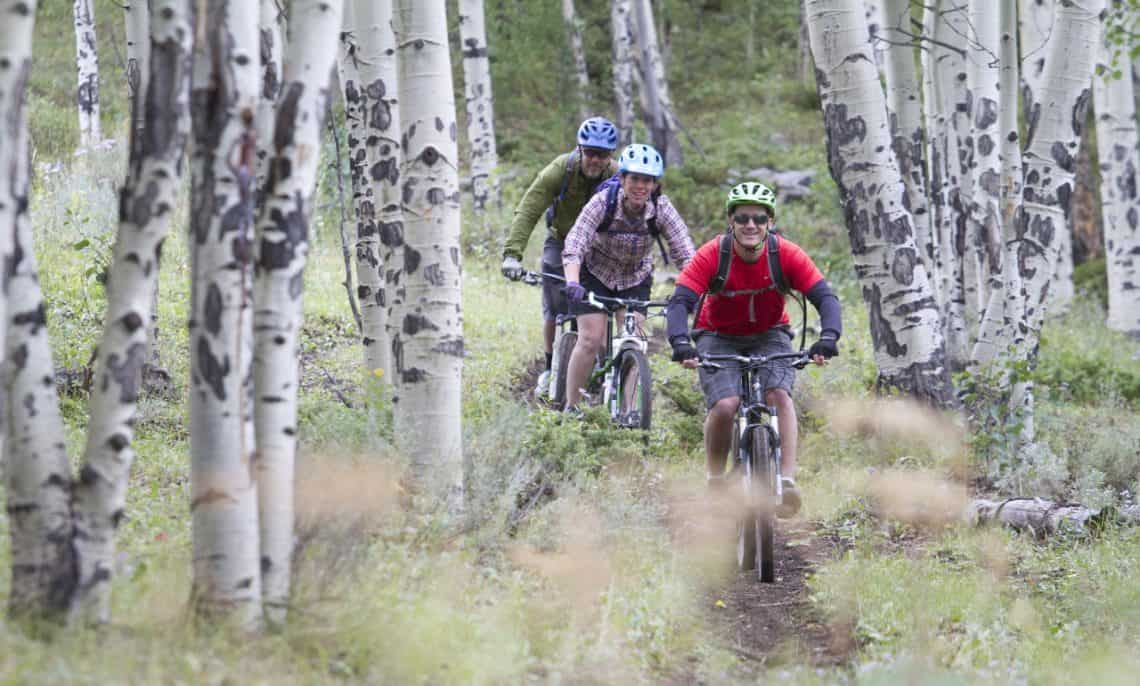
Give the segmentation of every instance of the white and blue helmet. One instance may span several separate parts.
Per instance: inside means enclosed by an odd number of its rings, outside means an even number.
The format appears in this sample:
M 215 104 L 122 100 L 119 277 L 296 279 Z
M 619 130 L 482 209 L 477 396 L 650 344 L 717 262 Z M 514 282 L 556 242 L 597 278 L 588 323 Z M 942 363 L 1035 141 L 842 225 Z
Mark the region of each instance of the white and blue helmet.
M 654 147 L 646 144 L 631 144 L 624 149 L 619 158 L 619 173 L 636 173 L 659 178 L 664 174 L 664 163 L 662 157 Z
M 617 147 L 618 139 L 618 132 L 613 123 L 602 117 L 591 117 L 583 122 L 580 126 L 577 133 L 577 142 L 580 146 L 609 150 L 613 150 Z

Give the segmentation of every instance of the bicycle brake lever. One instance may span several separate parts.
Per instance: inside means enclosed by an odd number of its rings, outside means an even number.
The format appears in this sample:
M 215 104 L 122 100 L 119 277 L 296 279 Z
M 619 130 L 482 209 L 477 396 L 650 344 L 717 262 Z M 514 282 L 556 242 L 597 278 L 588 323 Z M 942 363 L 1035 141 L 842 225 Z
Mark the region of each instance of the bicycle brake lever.
M 601 302 L 597 300 L 593 291 L 588 291 L 587 297 L 586 299 L 587 303 L 598 309 L 604 310 L 605 306 Z

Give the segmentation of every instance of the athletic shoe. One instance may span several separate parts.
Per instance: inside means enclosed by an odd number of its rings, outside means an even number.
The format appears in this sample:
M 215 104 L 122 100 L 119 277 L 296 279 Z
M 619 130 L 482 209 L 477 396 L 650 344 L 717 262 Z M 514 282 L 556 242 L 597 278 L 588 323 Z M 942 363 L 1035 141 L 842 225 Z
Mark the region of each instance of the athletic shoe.
M 782 489 L 782 503 L 777 509 L 777 517 L 782 518 L 789 518 L 796 514 L 800 509 L 801 505 L 801 498 L 799 492 L 793 479 L 786 477 L 782 477 L 781 481 Z
M 539 375 L 534 392 L 535 396 L 541 399 L 546 397 L 548 393 L 550 383 L 551 371 L 549 370 L 545 370 Z

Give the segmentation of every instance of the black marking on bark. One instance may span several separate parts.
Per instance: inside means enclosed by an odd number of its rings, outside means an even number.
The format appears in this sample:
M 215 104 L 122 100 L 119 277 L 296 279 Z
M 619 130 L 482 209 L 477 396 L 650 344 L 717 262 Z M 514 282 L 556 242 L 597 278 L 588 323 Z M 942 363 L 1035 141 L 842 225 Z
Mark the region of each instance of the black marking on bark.
M 260 29 L 260 58 L 263 65 L 263 83 L 262 94 L 263 98 L 270 100 L 276 99 L 279 89 L 276 65 L 272 63 L 272 54 L 274 42 L 272 30 L 267 29 Z M 346 92 L 350 90 L 355 91 L 352 81 L 347 81 L 346 86 Z M 349 102 L 356 102 L 352 97 L 346 97 Z
M 89 487 L 95 484 L 99 479 L 99 473 L 88 464 L 84 464 L 80 470 L 78 477 L 79 483 L 85 487 Z
M 987 134 L 983 134 L 978 137 L 977 146 L 978 150 L 982 155 L 987 156 L 991 154 L 995 147 L 995 144 L 991 136 Z
M 113 451 L 117 453 L 128 447 L 130 444 L 129 438 L 121 433 L 116 432 L 116 433 L 109 437 L 107 441 L 107 446 Z
M 289 284 L 289 296 L 296 301 L 303 293 L 303 273 L 299 271 L 291 277 Z
M 464 340 L 461 338 L 446 340 L 442 341 L 432 348 L 433 351 L 447 355 L 460 358 L 464 358 Z
M 405 316 L 402 325 L 402 332 L 410 336 L 413 336 L 424 330 L 438 331 L 439 327 L 426 317 L 418 313 L 410 313 Z
M 441 266 L 437 263 L 433 263 L 433 264 L 426 266 L 424 270 L 424 278 L 430 285 L 438 287 L 443 286 L 445 282 L 445 278 Z
M 29 353 L 28 348 L 26 343 L 21 343 L 11 352 L 11 363 L 16 370 L 23 370 L 27 363 Z
M 224 356 L 220 362 L 213 354 L 205 337 L 200 337 L 197 346 L 198 369 L 202 379 L 210 388 L 219 401 L 226 400 L 225 380 L 230 372 L 230 362 L 228 356 Z
M 250 59 L 248 55 L 241 54 L 243 55 L 238 55 L 235 59 L 235 63 L 239 66 L 245 66 L 250 63 Z
M 1088 107 L 1092 97 L 1091 88 L 1085 87 L 1075 102 L 1072 114 L 1072 129 L 1075 136 L 1078 140 L 1082 135 L 1084 125 L 1087 120 Z
M 144 324 L 142 317 L 136 312 L 132 311 L 122 317 L 120 321 L 123 327 L 128 334 L 132 334 Z
M 20 312 L 14 315 L 12 319 L 12 324 L 18 327 L 31 326 L 26 335 L 33 336 L 37 335 L 41 327 L 46 327 L 46 311 L 42 300 L 34 310 Z
M 34 417 L 38 416 L 38 411 L 36 407 L 36 399 L 34 393 L 27 393 L 24 398 L 23 405 L 29 417 Z
M 414 196 L 415 188 L 419 180 L 415 178 L 410 178 L 405 181 L 402 190 L 402 200 L 405 205 L 410 204 Z
M 380 160 L 370 168 L 369 174 L 373 181 L 379 182 L 386 181 L 394 186 L 398 184 L 399 176 L 399 168 L 397 159 L 393 157 L 388 157 Z
M 141 372 L 146 356 L 146 343 L 138 342 L 129 346 L 126 353 L 125 359 L 116 354 L 112 354 L 108 357 L 106 375 L 104 379 L 104 391 L 107 380 L 112 379 L 117 383 L 120 389 L 119 396 L 119 403 L 133 403 L 137 401 L 141 382 Z
M 295 139 L 295 126 L 298 119 L 299 104 L 304 91 L 304 85 L 298 81 L 292 81 L 279 98 L 275 117 L 274 136 L 273 142 L 276 150 L 280 152 L 292 144 Z
M 112 512 L 110 519 L 111 521 L 112 529 L 117 530 L 125 518 L 125 512 L 120 508 Z M 105 579 L 110 579 L 110 572 L 102 568 L 96 573 L 97 577 L 100 572 L 105 574 Z
M 421 254 L 410 246 L 404 245 L 404 272 L 407 274 L 414 274 L 418 268 L 421 261 Z
M 983 97 L 978 100 L 977 105 L 974 111 L 975 127 L 981 130 L 987 129 L 997 122 L 999 109 L 997 102 L 987 97 Z
M 899 343 L 889 321 L 883 316 L 881 291 L 876 283 L 862 288 L 864 300 L 868 304 L 871 332 L 875 349 L 885 351 L 891 358 L 898 358 L 906 355 L 908 349 L 906 345 Z
M 442 158 L 438 151 L 434 146 L 426 146 L 420 156 L 420 160 L 427 166 L 433 166 Z
M 425 197 L 429 204 L 433 206 L 437 206 L 443 204 L 448 198 L 445 189 L 438 187 L 431 187 L 426 193 Z
M 274 567 L 272 560 L 269 556 L 261 556 L 260 565 L 261 571 L 263 575 L 271 571 Z
M 449 128 L 449 136 L 451 141 L 456 141 L 458 136 L 457 129 L 457 122 L 452 122 Z
M 208 287 L 203 308 L 205 330 L 212 335 L 216 336 L 221 331 L 222 325 L 221 319 L 224 307 L 224 300 L 220 289 L 216 282 L 211 282 Z
M 453 246 L 449 250 L 449 255 L 453 264 L 458 268 L 460 264 L 460 255 L 458 247 Z
M 917 254 L 914 250 L 908 247 L 905 247 L 895 250 L 891 266 L 891 273 L 893 278 L 900 284 L 909 286 L 913 281 L 915 268 L 919 261 Z
M 1000 194 L 1000 174 L 991 169 L 987 169 L 979 176 L 979 184 L 986 194 L 992 198 L 998 198 Z
M 1131 230 L 1136 231 L 1140 222 L 1140 214 L 1136 207 L 1131 207 L 1126 213 L 1126 219 Z
M 427 378 L 427 373 L 418 368 L 412 368 L 401 371 L 401 379 L 402 383 L 408 384 L 421 382 Z
M 294 262 L 298 250 L 308 242 L 308 224 L 303 213 L 303 201 L 301 192 L 297 190 L 293 202 L 287 212 L 283 213 L 281 207 L 275 205 L 270 212 L 271 231 L 266 231 L 262 239 L 258 267 L 269 271 L 284 269 Z M 271 236 L 281 240 L 270 240 Z
M 1064 170 L 1070 172 L 1075 172 L 1075 159 L 1068 151 L 1062 142 L 1058 141 L 1053 143 L 1050 149 L 1051 158 Z
M 248 577 L 241 580 L 236 584 L 236 588 L 241 589 L 247 589 L 252 587 L 254 579 L 253 577 Z
M 374 130 L 386 130 L 391 126 L 392 120 L 392 111 L 389 103 L 382 100 L 376 100 L 373 104 L 369 111 L 367 125 Z

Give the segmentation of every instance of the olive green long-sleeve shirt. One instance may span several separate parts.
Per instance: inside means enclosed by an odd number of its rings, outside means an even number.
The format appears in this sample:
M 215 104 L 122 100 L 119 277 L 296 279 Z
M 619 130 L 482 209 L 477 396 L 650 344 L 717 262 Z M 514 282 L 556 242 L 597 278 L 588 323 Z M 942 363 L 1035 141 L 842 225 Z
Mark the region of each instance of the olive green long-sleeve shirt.
M 515 210 L 508 236 L 503 248 L 503 257 L 512 256 L 521 259 L 535 226 L 558 196 L 567 170 L 567 160 L 573 153 L 565 153 L 557 157 L 539 172 L 524 194 Z M 611 161 L 609 170 L 596 179 L 587 179 L 581 172 L 580 162 L 576 154 L 564 197 L 559 202 L 548 233 L 559 240 L 564 240 L 574 223 L 580 211 L 591 197 L 599 183 L 617 172 L 617 161 Z

